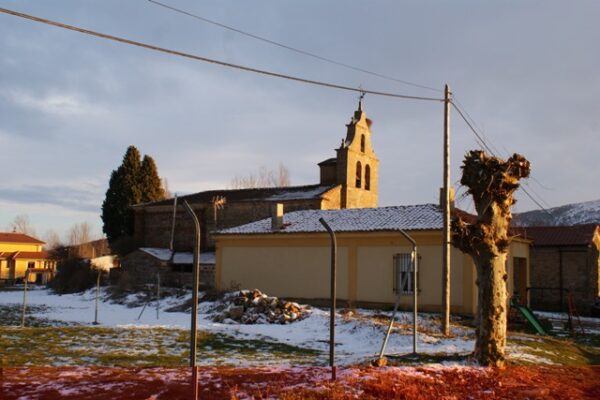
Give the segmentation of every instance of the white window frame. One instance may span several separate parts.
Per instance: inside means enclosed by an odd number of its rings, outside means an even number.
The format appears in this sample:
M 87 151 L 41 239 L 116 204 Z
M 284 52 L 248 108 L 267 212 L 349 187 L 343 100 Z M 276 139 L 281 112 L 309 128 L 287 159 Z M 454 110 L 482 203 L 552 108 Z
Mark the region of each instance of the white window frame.
M 413 285 L 414 267 L 414 256 L 412 252 L 410 253 L 397 253 L 393 255 L 393 292 L 400 295 L 411 295 L 415 292 L 413 291 L 414 283 Z

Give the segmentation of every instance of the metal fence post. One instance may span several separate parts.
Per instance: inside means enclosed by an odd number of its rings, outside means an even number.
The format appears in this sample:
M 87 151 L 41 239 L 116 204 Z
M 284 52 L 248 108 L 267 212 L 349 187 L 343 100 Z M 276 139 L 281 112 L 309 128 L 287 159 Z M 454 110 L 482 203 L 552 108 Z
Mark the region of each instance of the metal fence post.
M 160 272 L 157 272 L 157 296 L 156 311 L 156 315 L 157 321 L 159 318 L 160 300 Z
M 29 270 L 26 270 L 24 280 L 23 304 L 22 309 L 22 316 L 21 327 L 25 327 L 25 319 L 27 303 L 27 287 L 29 275 Z
M 415 240 L 403 230 L 399 230 L 402 236 L 408 240 L 412 244 L 413 248 L 412 256 L 413 260 L 413 354 L 417 354 L 417 309 L 418 311 L 417 294 L 418 287 L 417 283 L 418 261 L 417 245 Z M 400 301 L 400 296 L 398 295 L 387 331 L 381 348 L 378 360 L 380 364 L 384 357 L 385 350 L 393 325 L 395 317 Z
M 201 233 L 199 220 L 188 202 L 184 200 L 184 205 L 187 211 L 190 215 L 194 223 L 195 231 L 193 255 L 193 297 L 191 323 L 190 354 L 190 367 L 192 367 L 192 376 L 193 398 L 197 399 L 198 394 L 197 379 L 196 354 L 197 338 L 197 324 L 198 302 L 198 295 L 200 272 L 200 247 Z
M 98 272 L 97 279 L 96 291 L 95 308 L 95 318 L 93 324 L 93 325 L 97 325 L 99 324 L 98 319 L 99 299 L 100 281 L 101 272 L 99 268 L 97 271 Z
M 330 294 L 330 346 L 329 363 L 331 368 L 332 380 L 336 381 L 335 351 L 335 324 L 336 302 L 336 276 L 337 254 L 337 242 L 335 233 L 324 219 L 320 217 L 319 221 L 329 233 L 331 240 L 331 259 Z

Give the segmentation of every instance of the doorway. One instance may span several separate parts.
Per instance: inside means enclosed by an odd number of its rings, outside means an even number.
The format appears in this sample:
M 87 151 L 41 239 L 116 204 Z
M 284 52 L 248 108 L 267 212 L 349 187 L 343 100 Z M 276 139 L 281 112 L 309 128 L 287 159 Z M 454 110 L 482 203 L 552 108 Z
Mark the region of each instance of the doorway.
M 522 257 L 513 257 L 513 297 L 518 297 L 519 303 L 526 306 L 528 305 L 527 292 L 527 259 Z

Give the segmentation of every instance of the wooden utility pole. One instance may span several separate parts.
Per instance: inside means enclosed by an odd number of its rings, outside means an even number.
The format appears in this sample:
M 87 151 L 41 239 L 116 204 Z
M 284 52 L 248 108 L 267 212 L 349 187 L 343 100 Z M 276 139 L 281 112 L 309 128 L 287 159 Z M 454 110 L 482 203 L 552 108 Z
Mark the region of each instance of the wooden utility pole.
M 450 91 L 448 85 L 445 85 L 444 96 L 444 152 L 443 185 L 443 258 L 442 285 L 442 333 L 447 336 L 450 334 L 450 312 L 451 264 L 450 211 L 450 128 Z

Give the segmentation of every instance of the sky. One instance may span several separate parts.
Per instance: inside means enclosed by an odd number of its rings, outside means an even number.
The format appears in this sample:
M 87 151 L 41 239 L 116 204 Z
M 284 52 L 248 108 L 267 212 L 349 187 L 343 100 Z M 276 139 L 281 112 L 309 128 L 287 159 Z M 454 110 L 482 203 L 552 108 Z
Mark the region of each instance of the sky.
M 600 171 L 594 167 L 600 153 L 600 54 L 598 50 L 600 1 L 575 2 L 545 0 L 488 2 L 474 1 L 291 1 L 161 0 L 167 5 L 294 47 L 353 66 L 435 89 L 424 89 L 334 65 L 235 33 L 143 0 L 19 0 L 0 0 L 0 7 L 196 55 L 335 84 L 410 95 L 441 97 L 445 83 L 499 157 L 519 152 L 532 162 L 532 175 L 524 188 L 545 208 L 600 198 Z M 218 66 L 109 41 L 0 13 L 0 230 L 5 229 L 16 216 L 26 214 L 41 238 L 50 229 L 62 235 L 75 223 L 88 222 L 101 234 L 101 208 L 111 171 L 118 167 L 129 144 L 154 158 L 172 193 L 182 194 L 227 187 L 232 178 L 265 167 L 275 169 L 281 162 L 289 169 L 292 185 L 314 184 L 320 179 L 317 163 L 334 155 L 358 101 L 357 93 L 297 83 Z M 443 104 L 366 95 L 362 108 L 373 121 L 373 146 L 380 160 L 379 206 L 436 203 L 442 182 Z M 466 151 L 482 147 L 455 111 L 451 113 L 451 180 L 457 188 L 458 206 L 472 210 L 460 184 L 460 165 Z M 520 189 L 513 212 L 521 212 L 540 208 Z

